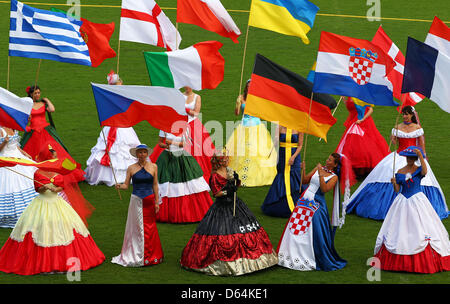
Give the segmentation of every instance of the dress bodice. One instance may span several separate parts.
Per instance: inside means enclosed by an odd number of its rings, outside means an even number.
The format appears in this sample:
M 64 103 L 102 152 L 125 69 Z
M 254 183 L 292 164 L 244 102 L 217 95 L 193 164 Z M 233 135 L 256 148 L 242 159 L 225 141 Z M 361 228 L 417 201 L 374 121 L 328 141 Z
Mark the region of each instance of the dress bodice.
M 320 186 L 320 182 L 318 172 L 317 170 L 312 177 L 309 184 L 302 197 L 303 198 L 309 200 L 315 200 L 315 196 L 318 195 L 322 197 L 324 197 L 324 193 L 321 191 Z M 325 182 L 327 182 L 335 175 L 334 173 L 326 177 L 324 177 Z
M 261 123 L 260 118 L 252 116 L 247 114 L 243 114 L 242 123 L 246 127 L 259 125 Z M 244 102 L 242 105 L 241 103 L 241 111 L 244 112 L 245 106 Z
M 64 176 L 60 174 L 57 174 L 50 172 L 43 171 L 39 169 L 34 173 L 34 186 L 36 191 L 41 187 L 46 184 L 50 184 L 50 183 L 58 187 L 64 187 Z
M 343 124 L 347 127 L 348 127 L 354 122 L 357 120 L 361 120 L 364 116 L 368 110 L 369 105 L 356 105 L 354 101 L 350 98 L 346 99 L 345 100 L 345 104 L 347 109 L 349 113 L 348 117 L 345 123 Z
M 49 124 L 46 120 L 46 110 L 45 106 L 43 106 L 37 109 L 32 109 L 30 117 L 30 126 L 32 130 L 41 130 L 48 126 Z
M 415 172 L 406 174 L 398 173 L 395 174 L 396 182 L 401 186 L 400 193 L 401 193 L 407 198 L 408 198 L 421 191 L 421 180 L 424 176 L 423 177 L 421 173 L 422 171 L 422 167 L 419 167 Z
M 132 176 L 133 191 L 131 192 L 135 195 L 141 198 L 144 198 L 152 194 L 153 194 L 153 182 L 154 178 L 152 174 L 145 170 L 145 168 L 142 168 Z
M 183 141 L 183 137 L 182 136 L 178 136 L 178 137 L 170 133 L 165 132 L 161 130 L 160 131 L 159 136 L 165 138 L 167 139 L 165 140 L 169 140 L 173 142 L 179 142 Z M 170 144 L 168 150 L 171 152 L 183 151 L 183 147 L 179 147 L 178 145 Z
M 14 135 L 10 136 L 9 135 L 9 140 L 8 142 L 3 148 L 0 152 L 0 156 L 25 158 L 22 154 L 18 149 L 20 146 L 20 137 L 17 130 L 16 132 L 15 130 Z M 0 128 L 0 144 L 4 142 L 7 135 L 6 131 L 2 128 Z
M 193 99 L 190 103 L 186 103 L 185 106 L 185 108 L 190 110 L 194 110 L 196 103 L 198 94 L 194 94 L 194 98 Z M 186 101 L 188 97 L 188 96 L 184 95 L 185 99 Z
M 416 130 L 412 132 L 404 132 L 393 128 L 392 131 L 392 135 L 397 137 L 397 138 L 399 142 L 399 148 L 398 146 L 397 152 L 399 152 L 409 147 L 410 146 L 417 146 L 418 144 L 418 139 L 419 137 L 424 135 L 424 132 L 422 128 Z

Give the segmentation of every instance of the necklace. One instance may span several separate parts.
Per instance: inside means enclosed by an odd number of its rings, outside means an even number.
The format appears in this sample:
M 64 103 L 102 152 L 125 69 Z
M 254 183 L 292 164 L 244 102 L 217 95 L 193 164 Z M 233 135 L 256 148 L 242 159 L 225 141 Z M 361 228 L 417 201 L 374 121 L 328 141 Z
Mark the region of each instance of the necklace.
M 412 122 L 413 121 L 408 122 L 404 121 L 402 122 L 406 125 L 410 125 Z
M 325 166 L 323 166 L 322 169 L 327 172 L 331 174 L 333 174 L 335 173 L 331 170 L 330 170 Z

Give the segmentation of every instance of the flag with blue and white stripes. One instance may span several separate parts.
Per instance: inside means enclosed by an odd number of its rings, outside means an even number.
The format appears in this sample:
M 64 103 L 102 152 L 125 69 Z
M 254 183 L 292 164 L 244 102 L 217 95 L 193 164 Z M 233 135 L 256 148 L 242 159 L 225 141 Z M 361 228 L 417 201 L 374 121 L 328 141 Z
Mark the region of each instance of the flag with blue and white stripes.
M 13 56 L 44 59 L 91 66 L 91 62 L 88 47 L 80 33 L 80 28 L 83 22 L 69 17 L 62 13 L 43 10 L 31 7 L 15 0 L 11 0 L 10 25 L 9 48 L 9 56 Z

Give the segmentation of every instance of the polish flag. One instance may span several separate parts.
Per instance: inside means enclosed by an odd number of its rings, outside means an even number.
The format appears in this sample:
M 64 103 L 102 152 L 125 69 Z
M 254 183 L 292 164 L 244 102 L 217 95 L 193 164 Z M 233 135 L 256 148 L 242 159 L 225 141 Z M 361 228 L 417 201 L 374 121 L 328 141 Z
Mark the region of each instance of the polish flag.
M 188 117 L 185 107 L 185 99 L 183 94 L 178 89 L 153 86 L 118 85 L 111 85 L 91 83 L 100 123 L 103 126 L 119 127 L 124 128 L 133 126 L 140 122 L 145 120 L 151 125 L 157 129 L 179 136 L 183 133 L 187 126 Z
M 196 25 L 209 31 L 214 32 L 222 36 L 230 38 L 233 42 L 238 43 L 237 38 L 242 34 L 236 25 L 233 20 L 219 0 L 177 0 L 177 22 L 182 23 L 186 23 Z
M 418 93 L 412 92 L 404 94 L 401 93 L 403 78 L 405 60 L 404 56 L 400 50 L 385 32 L 381 26 L 378 29 L 378 30 L 372 40 L 372 42 L 379 47 L 391 57 L 395 61 L 395 66 L 392 70 L 387 76 L 389 80 L 393 85 L 393 96 L 398 99 L 402 101 L 401 108 L 408 105 L 413 106 L 417 103 L 423 100 L 424 96 Z
M 435 16 L 435 17 L 431 26 L 428 34 L 426 38 L 425 43 L 433 47 L 448 57 L 450 57 L 450 29 L 445 23 Z
M 159 46 L 165 48 L 170 51 L 178 48 L 181 41 L 181 37 L 176 28 L 154 0 L 122 0 L 122 4 L 120 24 L 120 29 L 119 40 L 135 42 Z

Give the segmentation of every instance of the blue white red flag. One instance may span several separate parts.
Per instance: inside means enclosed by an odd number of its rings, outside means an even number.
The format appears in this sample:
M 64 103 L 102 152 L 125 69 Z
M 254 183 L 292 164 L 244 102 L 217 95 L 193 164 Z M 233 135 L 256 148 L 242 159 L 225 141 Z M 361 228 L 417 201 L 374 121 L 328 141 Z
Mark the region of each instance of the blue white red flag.
M 7 127 L 15 130 L 24 131 L 28 123 L 29 117 L 32 109 L 33 103 L 32 99 L 29 97 L 19 97 L 5 89 L 0 87 L 0 126 Z
M 433 101 L 443 110 L 450 113 L 450 76 L 448 71 L 450 71 L 450 58 L 432 47 L 415 39 L 408 37 L 407 49 L 404 74 L 402 89 L 402 93 L 414 91 L 421 93 Z
M 154 127 L 165 132 L 178 136 L 182 134 L 187 126 L 188 117 L 185 107 L 185 99 L 182 93 L 178 90 L 174 88 L 159 87 L 155 86 L 111 85 L 99 84 L 91 83 L 96 104 L 100 123 L 102 126 L 125 127 L 130 127 L 140 122 L 145 120 Z
M 9 43 L 9 55 L 13 56 L 53 60 L 56 61 L 91 66 L 91 61 L 88 47 L 80 33 L 80 28 L 83 22 L 69 17 L 63 13 L 44 10 L 31 7 L 15 0 L 11 0 L 10 22 Z
M 320 42 L 315 71 L 313 92 L 355 97 L 364 101 L 375 105 L 392 106 L 398 106 L 398 103 L 393 100 L 393 85 L 385 76 L 391 71 L 395 65 L 394 61 L 380 48 L 367 40 L 353 38 L 342 36 L 327 32 L 322 32 Z

